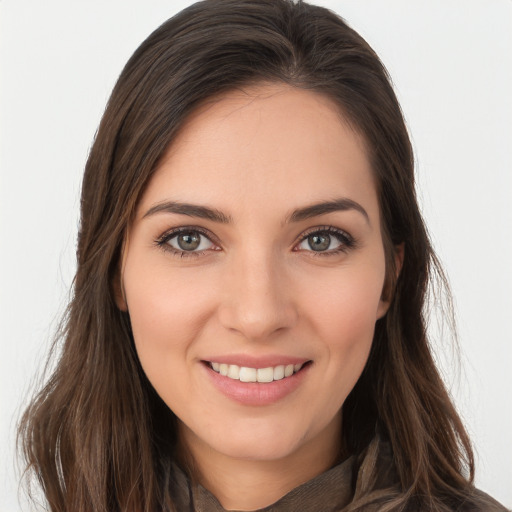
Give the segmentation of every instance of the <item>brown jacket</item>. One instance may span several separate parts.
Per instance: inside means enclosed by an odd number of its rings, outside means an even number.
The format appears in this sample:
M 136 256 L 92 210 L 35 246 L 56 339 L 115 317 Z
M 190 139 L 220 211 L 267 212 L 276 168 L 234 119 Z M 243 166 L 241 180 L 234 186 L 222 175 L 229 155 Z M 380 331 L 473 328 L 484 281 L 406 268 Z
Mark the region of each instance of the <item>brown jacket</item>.
M 393 459 L 389 443 L 381 441 L 376 437 L 369 445 L 361 465 L 356 462 L 355 457 L 351 457 L 331 469 L 294 489 L 273 504 L 253 512 L 375 512 L 400 510 L 404 512 L 428 512 L 439 509 L 413 499 L 404 502 L 404 495 L 397 490 Z M 227 512 L 210 492 L 200 485 L 193 485 L 182 471 L 175 465 L 173 473 L 172 494 L 176 501 L 178 512 Z M 455 505 L 442 502 L 443 510 L 457 512 L 507 512 L 506 508 L 484 493 L 474 489 L 470 500 Z M 396 503 L 397 507 L 391 508 L 386 507 L 391 501 Z M 399 502 L 406 505 L 403 509 L 398 506 Z M 374 472 L 376 466 L 380 471 Z

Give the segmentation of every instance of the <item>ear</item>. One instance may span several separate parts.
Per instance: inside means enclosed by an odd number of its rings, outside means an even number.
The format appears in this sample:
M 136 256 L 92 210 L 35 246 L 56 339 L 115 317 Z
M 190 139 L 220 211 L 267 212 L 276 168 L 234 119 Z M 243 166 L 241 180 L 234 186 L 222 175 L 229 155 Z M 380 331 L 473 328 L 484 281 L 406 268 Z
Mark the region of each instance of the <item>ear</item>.
M 115 273 L 111 284 L 115 302 L 119 310 L 127 313 L 128 309 L 124 286 L 123 279 L 125 263 L 125 259 L 127 242 L 125 237 L 122 244 L 121 253 Z
M 112 288 L 115 302 L 119 310 L 124 311 L 122 312 L 127 312 L 128 310 L 124 288 L 122 280 L 122 273 L 118 266 L 118 268 L 114 276 L 112 284 Z
M 393 296 L 394 296 L 395 286 L 401 271 L 403 265 L 405 248 L 404 243 L 402 243 L 394 246 L 394 256 L 393 269 L 394 275 L 392 276 L 387 275 L 386 277 L 384 286 L 377 312 L 377 319 L 384 317 L 390 306 Z

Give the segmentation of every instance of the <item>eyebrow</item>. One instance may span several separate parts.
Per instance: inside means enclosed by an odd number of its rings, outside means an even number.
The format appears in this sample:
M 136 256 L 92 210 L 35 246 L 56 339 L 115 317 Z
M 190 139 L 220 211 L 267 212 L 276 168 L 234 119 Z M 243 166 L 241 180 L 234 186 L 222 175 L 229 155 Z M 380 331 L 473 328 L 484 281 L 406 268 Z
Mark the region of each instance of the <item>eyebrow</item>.
M 369 216 L 365 209 L 358 203 L 348 198 L 339 198 L 331 201 L 319 202 L 306 207 L 294 210 L 287 219 L 287 222 L 297 222 L 314 217 L 338 211 L 347 211 L 354 210 L 362 214 L 369 225 L 370 221 Z
M 152 207 L 145 213 L 143 218 L 162 212 L 167 213 L 173 213 L 185 215 L 192 217 L 196 217 L 205 219 L 220 223 L 227 224 L 233 221 L 231 217 L 216 209 L 199 205 L 174 201 L 167 201 L 155 205 Z
M 172 213 L 190 216 L 204 219 L 223 224 L 228 224 L 232 222 L 232 217 L 217 209 L 199 205 L 174 201 L 166 201 L 153 206 L 144 214 L 143 218 L 159 213 Z M 313 204 L 302 208 L 296 209 L 286 217 L 286 223 L 297 222 L 318 216 L 338 211 L 348 211 L 353 210 L 362 214 L 369 225 L 369 217 L 367 212 L 359 203 L 347 198 L 339 198 L 331 201 L 325 201 Z

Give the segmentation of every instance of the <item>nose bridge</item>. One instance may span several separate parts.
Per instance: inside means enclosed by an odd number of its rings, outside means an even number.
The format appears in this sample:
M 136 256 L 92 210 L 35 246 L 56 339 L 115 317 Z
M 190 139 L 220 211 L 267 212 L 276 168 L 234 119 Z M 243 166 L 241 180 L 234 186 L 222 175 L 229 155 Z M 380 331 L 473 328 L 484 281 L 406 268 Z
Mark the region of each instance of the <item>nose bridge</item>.
M 275 332 L 292 326 L 297 320 L 297 312 L 289 290 L 286 284 L 286 273 L 283 265 L 278 256 L 269 248 L 263 249 L 259 248 L 255 250 L 248 249 L 233 256 L 226 274 L 224 291 L 222 304 L 220 310 L 220 319 L 225 328 L 236 331 L 249 340 L 262 340 L 268 338 Z

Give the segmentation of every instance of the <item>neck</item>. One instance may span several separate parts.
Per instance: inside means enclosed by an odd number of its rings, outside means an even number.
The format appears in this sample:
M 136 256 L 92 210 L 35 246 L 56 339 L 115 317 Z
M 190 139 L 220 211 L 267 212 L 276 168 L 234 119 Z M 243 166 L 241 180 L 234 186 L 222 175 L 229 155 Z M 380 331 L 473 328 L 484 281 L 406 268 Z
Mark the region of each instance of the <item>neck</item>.
M 295 488 L 329 469 L 339 461 L 341 448 L 341 432 L 340 418 L 336 417 L 321 433 L 292 453 L 282 458 L 270 460 L 257 460 L 231 457 L 216 451 L 205 444 L 182 426 L 182 440 L 193 461 L 194 475 L 200 484 L 211 492 L 225 509 L 244 511 L 256 510 L 270 505 Z

